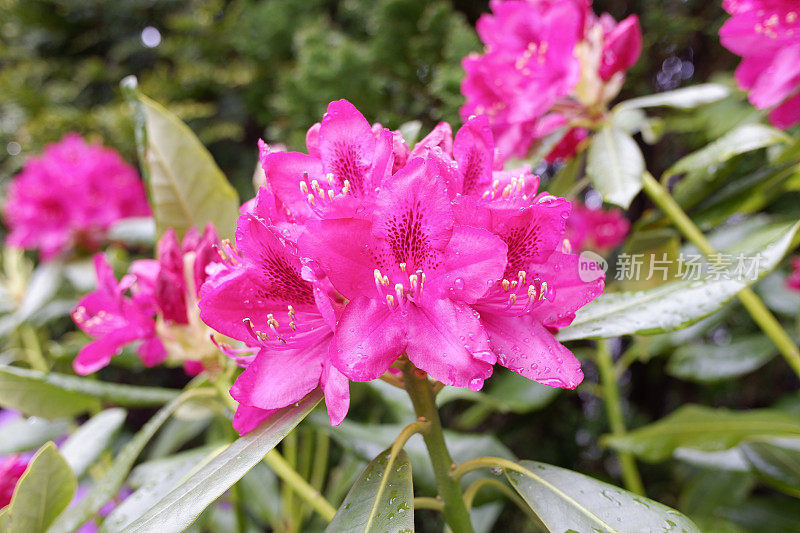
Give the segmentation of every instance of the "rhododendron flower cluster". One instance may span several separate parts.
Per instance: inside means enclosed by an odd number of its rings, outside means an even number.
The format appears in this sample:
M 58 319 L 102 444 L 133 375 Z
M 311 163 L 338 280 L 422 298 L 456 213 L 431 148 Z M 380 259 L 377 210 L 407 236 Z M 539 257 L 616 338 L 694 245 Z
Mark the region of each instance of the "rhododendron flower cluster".
M 322 122 L 311 127 L 307 137 L 308 153 L 271 151 L 262 142 L 261 161 L 267 180 L 251 210 L 239 217 L 235 247 L 226 248 L 227 262 L 201 288 L 201 319 L 219 332 L 260 348 L 253 360 L 239 360 L 247 367 L 230 392 L 240 404 L 233 424 L 243 434 L 275 410 L 298 401 L 319 385 L 324 392 L 331 422 L 338 426 L 349 408 L 348 380 L 367 381 L 380 378 L 404 357 L 442 384 L 480 390 L 496 363 L 549 386 L 573 388 L 583 380 L 579 362 L 552 334 L 572 321 L 575 311 L 603 292 L 603 278 L 587 284 L 578 278 L 577 256 L 565 251 L 564 237 L 571 203 L 538 190 L 539 179 L 526 168 L 502 171 L 487 118 L 471 119 L 454 137 L 448 124 L 440 124 L 411 150 L 397 133 L 370 124 L 348 101 L 331 102 Z
M 197 302 L 200 288 L 207 278 L 207 271 L 217 268 L 219 239 L 215 229 L 210 225 L 202 235 L 195 228 L 188 231 L 181 245 L 172 229 L 167 230 L 157 245 L 157 259 L 134 260 L 127 274 L 118 281 L 103 254 L 96 254 L 94 261 L 98 281 L 96 290 L 86 295 L 71 312 L 74 322 L 95 340 L 84 347 L 73 362 L 74 371 L 82 375 L 94 372 L 108 365 L 112 357 L 120 352 L 123 346 L 140 340 L 137 352 L 145 366 L 155 366 L 169 358 L 171 362 L 185 364 L 188 373 L 196 373 L 202 369 L 202 364 L 212 364 L 219 348 L 212 342 L 211 331 L 199 321 Z
M 482 15 L 477 24 L 477 31 L 485 46 L 484 54 L 472 54 L 463 60 L 466 76 L 462 83 L 462 92 L 467 100 L 460 113 L 464 119 L 474 115 L 487 115 L 490 119 L 502 158 L 524 157 L 537 140 L 580 119 L 594 119 L 618 93 L 624 81 L 626 72 L 640 56 L 642 39 L 637 17 L 633 15 L 618 23 L 608 13 L 598 17 L 591 10 L 591 0 L 493 0 L 490 4 L 493 13 Z M 566 137 L 551 155 L 551 159 L 558 157 L 570 157 L 578 144 L 586 135 L 586 130 L 577 127 Z
M 621 210 L 614 208 L 608 210 L 600 208 L 594 209 L 580 203 L 573 202 L 571 215 L 567 223 L 566 236 L 573 249 L 578 250 L 592 249 L 598 251 L 610 250 L 617 247 L 625 240 L 630 230 L 630 223 Z
M 800 291 L 800 257 L 796 257 L 791 260 L 791 266 L 793 270 L 789 277 L 787 278 L 786 283 L 787 287 L 795 290 Z
M 778 127 L 787 128 L 800 122 L 800 4 L 794 0 L 723 0 L 723 8 L 732 15 L 720 30 L 721 43 L 730 51 L 743 58 L 735 73 L 736 80 L 741 87 L 749 92 L 749 100 L 757 109 L 770 109 L 770 121 Z
M 11 228 L 5 243 L 27 249 L 38 249 L 42 258 L 47 260 L 67 252 L 77 245 L 93 250 L 98 249 L 112 224 L 121 218 L 150 215 L 150 210 L 145 197 L 144 187 L 134 168 L 123 160 L 114 150 L 97 145 L 89 144 L 76 134 L 68 134 L 59 142 L 48 146 L 41 155 L 28 159 L 22 171 L 11 181 L 3 207 L 5 223 Z

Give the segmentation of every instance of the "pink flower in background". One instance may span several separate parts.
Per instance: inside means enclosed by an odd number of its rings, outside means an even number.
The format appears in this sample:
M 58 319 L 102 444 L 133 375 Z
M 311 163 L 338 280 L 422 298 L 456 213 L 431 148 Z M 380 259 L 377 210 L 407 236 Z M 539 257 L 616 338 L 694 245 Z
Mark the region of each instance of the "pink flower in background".
M 573 119 L 596 114 L 598 106 L 606 104 L 619 92 L 627 69 L 635 63 L 641 53 L 642 39 L 637 16 L 632 16 L 619 23 L 607 14 L 597 17 L 591 10 L 591 0 L 493 0 L 490 4 L 493 13 L 483 15 L 478 21 L 477 30 L 485 46 L 484 54 L 473 54 L 462 60 L 466 75 L 461 85 L 466 101 L 460 112 L 464 120 L 474 115 L 487 115 L 490 119 L 502 160 L 511 157 L 524 157 L 537 141 L 567 124 Z M 575 131 L 550 159 L 571 157 L 581 132 Z
M 203 321 L 221 333 L 260 349 L 254 358 L 239 360 L 247 367 L 231 388 L 231 394 L 239 403 L 233 426 L 242 434 L 248 432 L 276 410 L 300 400 L 318 386 L 322 386 L 332 425 L 339 425 L 349 409 L 348 380 L 330 364 L 333 336 L 342 303 L 333 297 L 325 283 L 306 279 L 301 274 L 302 265 L 290 232 L 288 236 L 257 215 L 260 210 L 257 204 L 254 214 L 247 213 L 241 216 L 237 224 L 236 240 L 238 251 L 228 250 L 228 262 L 203 287 L 200 302 L 200 315 Z M 258 197 L 258 204 L 268 199 L 263 190 Z
M 13 493 L 17 483 L 27 468 L 28 462 L 20 457 L 16 456 L 10 456 L 0 459 L 0 509 L 6 506 L 10 503 Z
M 566 231 L 566 237 L 573 249 L 578 250 L 592 249 L 601 251 L 615 248 L 625 240 L 630 230 L 630 223 L 621 210 L 617 209 L 605 210 L 601 208 L 593 209 L 577 202 L 573 204 L 572 212 L 567 222 Z
M 791 266 L 793 270 L 789 276 L 786 281 L 786 286 L 790 288 L 795 290 L 800 291 L 800 257 L 796 257 L 791 260 Z
M 191 228 L 180 245 L 173 230 L 169 229 L 158 243 L 158 260 L 135 260 L 126 275 L 118 282 L 104 255 L 98 253 L 94 259 L 98 282 L 97 289 L 82 298 L 72 313 L 73 320 L 82 330 L 95 339 L 81 350 L 73 363 L 74 370 L 81 375 L 92 373 L 108 365 L 112 357 L 118 354 L 125 345 L 141 340 L 137 352 L 145 366 L 153 366 L 164 362 L 168 356 L 182 363 L 193 362 L 187 370 L 191 373 L 197 371 L 197 361 L 208 355 L 216 353 L 216 349 L 208 338 L 208 333 L 196 317 L 200 286 L 205 282 L 209 265 L 219 259 L 216 249 L 220 242 L 215 230 L 210 224 L 203 234 Z M 191 342 L 199 337 L 202 341 L 199 347 Z
M 27 249 L 38 249 L 43 260 L 47 260 L 67 252 L 75 246 L 83 246 L 91 250 L 99 248 L 110 226 L 121 218 L 150 215 L 143 185 L 135 169 L 124 161 L 114 150 L 97 145 L 89 144 L 76 134 L 68 134 L 59 142 L 48 146 L 40 156 L 29 158 L 23 169 L 11 182 L 3 208 L 5 221 L 11 230 L 5 243 Z
M 800 122 L 800 6 L 795 0 L 752 0 L 746 1 L 728 0 L 723 2 L 723 7 L 732 15 L 720 30 L 721 43 L 730 51 L 743 58 L 736 71 L 736 79 L 741 88 L 749 92 L 749 100 L 757 109 L 770 109 L 770 120 L 776 127 L 787 128 Z
M 73 363 L 74 371 L 81 375 L 90 374 L 108 365 L 112 357 L 120 353 L 123 346 L 135 341 L 142 341 L 138 349 L 138 354 L 146 365 L 155 365 L 162 361 L 165 355 L 163 346 L 156 335 L 153 317 L 156 311 L 152 290 L 147 282 L 140 283 L 137 275 L 126 275 L 118 283 L 111 267 L 103 254 L 98 254 L 93 258 L 97 277 L 97 289 L 83 297 L 72 312 L 72 319 L 81 329 L 95 340 L 82 348 Z

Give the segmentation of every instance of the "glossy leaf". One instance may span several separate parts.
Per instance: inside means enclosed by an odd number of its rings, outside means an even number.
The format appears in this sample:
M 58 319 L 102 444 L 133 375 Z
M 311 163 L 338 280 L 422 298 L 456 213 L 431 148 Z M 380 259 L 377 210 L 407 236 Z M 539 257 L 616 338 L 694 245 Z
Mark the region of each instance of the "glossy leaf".
M 756 409 L 741 411 L 717 409 L 696 405 L 687 405 L 655 423 L 634 430 L 623 436 L 604 436 L 602 443 L 618 451 L 630 452 L 647 461 L 661 461 L 669 458 L 678 447 L 685 447 L 708 451 L 726 450 L 744 441 L 758 437 L 800 437 L 800 416 L 769 409 Z
M 60 451 L 77 477 L 80 477 L 108 446 L 111 440 L 125 421 L 126 413 L 123 409 L 115 408 L 102 411 L 81 425 L 75 432 L 71 434 L 61 446 Z
M 71 420 L 61 419 L 52 421 L 38 417 L 26 418 L 22 417 L 0 425 L 0 455 L 8 455 L 35 449 L 50 440 L 55 440 L 66 434 L 72 426 Z
M 163 405 L 177 397 L 180 391 L 173 389 L 134 386 L 100 381 L 89 378 L 79 377 L 52 372 L 44 373 L 39 371 L 6 366 L 0 368 L 0 384 L 13 383 L 16 391 L 14 397 L 20 396 L 19 402 L 30 401 L 34 406 L 38 403 L 42 403 L 42 407 L 57 403 L 57 398 L 78 398 L 88 406 L 97 407 L 96 399 L 123 407 L 151 407 Z M 5 401 L 5 393 L 1 384 L 0 387 L 0 405 Z M 54 400 L 31 397 L 35 393 L 41 393 Z M 75 411 L 67 414 L 74 414 L 82 411 Z M 63 409 L 69 410 L 68 406 L 62 406 Z
M 520 465 L 526 469 L 525 473 L 506 470 L 506 475 L 513 486 L 550 531 L 578 531 L 611 532 L 651 531 L 691 533 L 700 531 L 687 517 L 664 505 L 576 472 L 558 467 L 532 461 L 521 461 Z
M 96 515 L 107 502 L 117 494 L 136 460 L 146 445 L 169 417 L 173 415 L 183 401 L 184 397 L 178 397 L 163 407 L 149 420 L 120 451 L 116 456 L 111 466 L 100 479 L 96 481 L 83 499 L 60 516 L 52 526 L 48 529 L 48 533 L 71 533 Z
M 12 367 L 1 367 L 0 372 L 0 406 L 15 409 L 27 415 L 44 417 L 50 419 L 76 415 L 97 409 L 101 406 L 96 398 L 83 392 L 55 385 L 42 378 L 46 374 Z
M 411 464 L 407 453 L 402 450 L 390 462 L 390 450 L 386 450 L 368 464 L 366 468 L 349 492 L 338 512 L 326 529 L 326 533 L 373 532 L 410 532 L 414 531 L 413 490 Z
M 185 479 L 147 512 L 123 531 L 130 532 L 149 532 L 157 529 L 160 533 L 181 532 L 194 522 L 204 509 L 218 498 L 241 478 L 245 473 L 262 460 L 264 456 L 310 412 L 321 398 L 321 394 L 316 390 L 297 404 L 280 410 L 254 430 L 231 444 L 204 466 Z
M 655 107 L 663 106 L 684 109 L 690 109 L 724 99 L 730 94 L 730 90 L 723 85 L 708 83 L 654 94 L 625 101 L 616 106 L 615 111 L 623 109 Z
M 100 533 L 108 533 L 121 531 L 165 496 L 188 474 L 206 458 L 218 451 L 218 446 L 206 446 L 200 448 L 181 453 L 165 458 L 141 464 L 134 469 L 128 479 L 127 484 L 136 490 L 114 509 L 103 522 Z
M 746 442 L 739 446 L 752 469 L 760 478 L 769 484 L 793 496 L 800 498 L 800 438 L 780 439 Z
M 669 177 L 693 171 L 712 168 L 738 155 L 751 151 L 785 142 L 790 138 L 784 132 L 762 124 L 746 124 L 730 132 L 703 148 L 684 157 L 671 166 L 663 175 L 662 180 L 668 179 Z
M 8 511 L 11 524 L 8 533 L 29 533 L 45 531 L 56 518 L 71 502 L 77 486 L 77 480 L 69 465 L 52 442 L 48 442 L 34 456 L 25 472 L 17 484 Z
M 165 108 L 137 91 L 135 78 L 129 77 L 122 81 L 123 92 L 135 108 L 138 129 L 137 137 L 142 165 L 145 167 L 151 205 L 156 223 L 156 236 L 160 237 L 166 229 L 173 227 L 180 237 L 191 227 L 202 229 L 208 223 L 213 223 L 222 237 L 231 238 L 238 215 L 239 202 L 237 194 L 211 156 L 192 131 L 179 119 Z
M 631 334 L 650 335 L 679 329 L 694 323 L 720 309 L 740 291 L 774 268 L 788 251 L 800 224 L 790 225 L 783 224 L 764 228 L 755 235 L 747 238 L 745 243 L 751 245 L 758 241 L 756 249 L 745 253 L 739 245 L 728 250 L 729 253 L 741 252 L 750 257 L 759 256 L 757 275 L 730 276 L 731 279 L 687 280 L 674 281 L 655 288 L 633 292 L 606 293 L 578 311 L 575 319 L 571 325 L 559 331 L 558 338 L 563 341 L 586 338 L 608 338 Z
M 611 126 L 606 126 L 595 135 L 588 150 L 586 172 L 595 187 L 602 196 L 604 201 L 627 209 L 634 197 L 638 194 L 642 187 L 642 176 L 645 170 L 644 158 L 636 142 L 626 133 L 622 130 Z
M 671 356 L 666 368 L 668 373 L 673 376 L 684 379 L 704 383 L 731 379 L 752 372 L 767 363 L 776 353 L 774 346 L 769 339 L 761 335 L 755 335 L 742 338 L 734 339 L 728 344 L 723 345 L 699 344 L 690 344 L 679 347 Z

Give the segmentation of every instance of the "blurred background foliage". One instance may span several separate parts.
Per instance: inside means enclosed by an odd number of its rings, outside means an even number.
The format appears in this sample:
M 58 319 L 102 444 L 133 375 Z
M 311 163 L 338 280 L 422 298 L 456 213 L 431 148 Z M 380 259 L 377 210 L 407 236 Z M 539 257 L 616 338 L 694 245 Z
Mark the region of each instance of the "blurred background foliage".
M 255 141 L 260 137 L 300 150 L 307 127 L 320 119 L 328 101 L 349 98 L 369 119 L 394 128 L 409 120 L 420 120 L 426 128 L 441 120 L 459 123 L 461 58 L 480 48 L 473 22 L 489 8 L 486 0 L 117 0 L 0 0 L 0 176 L 5 180 L 20 167 L 26 156 L 71 130 L 99 138 L 135 162 L 130 114 L 117 85 L 128 74 L 138 75 L 143 92 L 166 105 L 189 123 L 210 150 L 243 197 L 251 196 L 250 179 L 256 159 Z M 715 35 L 724 15 L 718 3 L 699 0 L 597 0 L 595 12 L 607 11 L 619 19 L 633 12 L 641 15 L 645 44 L 643 56 L 631 73 L 623 97 L 669 89 L 707 79 L 712 72 L 733 69 L 735 58 L 721 48 Z
M 4 184 L 20 167 L 27 156 L 72 130 L 118 149 L 130 161 L 136 161 L 131 114 L 119 91 L 119 80 L 134 73 L 143 92 L 178 114 L 197 133 L 244 199 L 251 197 L 257 138 L 302 150 L 307 127 L 320 119 L 329 101 L 347 97 L 371 120 L 395 129 L 409 120 L 421 120 L 424 131 L 440 120 L 459 124 L 461 58 L 481 47 L 473 25 L 489 4 L 482 0 L 0 0 L 0 180 Z M 502 441 L 516 455 L 569 467 L 618 484 L 620 469 L 612 453 L 597 443 L 608 426 L 602 402 L 596 395 L 597 369 L 585 358 L 586 385 L 576 394 L 557 392 L 499 376 L 486 391 L 497 405 L 476 404 L 468 398 L 452 398 L 442 407 L 445 424 L 498 447 Z M 632 366 L 619 377 L 631 428 L 659 419 L 686 402 L 740 408 L 765 407 L 798 387 L 781 358 L 761 358 L 759 372 L 744 379 L 708 381 L 686 378 L 670 356 L 681 345 L 722 345 L 759 331 L 735 302 L 725 311 L 684 331 L 612 344 L 614 355 L 649 364 Z M 630 73 L 621 99 L 717 79 L 716 72 L 732 72 L 738 60 L 719 45 L 717 32 L 725 16 L 717 0 L 594 0 L 595 12 L 609 11 L 617 20 L 633 12 L 640 15 L 645 42 L 643 55 Z M 767 516 L 756 500 L 768 492 L 761 488 L 749 499 L 755 479 L 749 474 L 733 478 L 674 462 L 641 465 L 649 496 L 688 512 L 714 530 L 741 531 L 719 517 L 753 508 L 747 516 Z M 672 133 L 656 144 L 642 145 L 651 172 L 658 174 L 682 156 L 743 123 L 761 119 L 740 94 L 692 113 L 658 111 L 660 130 Z M 707 218 L 704 230 L 718 225 L 732 213 L 714 219 L 714 205 L 688 205 L 719 187 L 745 177 L 763 165 L 767 154 L 731 159 L 710 178 L 702 195 L 687 194 L 686 207 Z M 373 424 L 407 421 L 406 412 L 394 413 L 394 398 L 368 384 L 353 384 L 352 419 Z M 782 291 L 782 274 L 775 274 L 760 284 L 759 293 L 785 323 L 795 320 L 800 298 Z M 187 380 L 179 370 L 156 369 L 145 373 L 109 368 L 99 374 L 117 381 L 178 386 Z M 85 338 L 72 333 L 68 320 L 47 348 L 65 367 Z M 793 193 L 776 199 L 773 194 L 750 209 L 796 213 L 800 183 L 795 179 Z M 502 515 L 496 530 L 527 531 L 523 514 Z M 364 439 L 354 422 L 333 436 L 343 441 Z M 635 222 L 646 206 L 641 197 L 629 212 Z M 436 530 L 438 517 L 432 512 L 426 530 Z M 786 411 L 798 411 L 796 396 L 785 404 Z M 134 357 L 122 357 L 117 364 L 138 365 Z M 129 258 L 121 250 L 115 264 L 126 264 Z M 338 491 L 350 485 L 341 480 L 332 487 Z M 719 505 L 706 505 L 709 493 Z

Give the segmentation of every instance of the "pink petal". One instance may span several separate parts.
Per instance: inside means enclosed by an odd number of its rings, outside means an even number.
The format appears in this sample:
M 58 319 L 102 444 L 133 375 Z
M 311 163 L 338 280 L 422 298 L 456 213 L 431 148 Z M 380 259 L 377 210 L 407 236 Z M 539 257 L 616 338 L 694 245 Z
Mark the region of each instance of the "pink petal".
M 377 185 L 372 182 L 371 171 L 376 149 L 376 141 L 369 123 L 351 103 L 345 100 L 339 100 L 330 103 L 321 124 L 319 135 L 319 149 L 325 172 L 332 173 L 338 185 L 342 186 L 345 180 L 349 181 L 350 188 L 357 197 L 363 195 Z M 388 149 L 391 153 L 391 139 Z
M 589 282 L 581 281 L 579 274 L 579 256 L 574 254 L 566 254 L 559 252 L 555 252 L 548 257 L 547 263 L 530 265 L 527 275 L 528 279 L 538 278 L 547 282 L 551 296 L 540 301 L 533 311 L 533 315 L 546 326 L 555 327 L 564 327 L 570 324 L 574 318 L 575 312 L 599 296 L 604 290 L 604 276 Z
M 437 147 L 446 155 L 451 155 L 453 147 L 453 138 L 451 126 L 445 122 L 441 122 L 436 125 L 432 131 L 421 140 L 417 142 L 410 154 L 409 160 L 417 157 L 421 157 L 425 155 L 427 151 Z
M 491 375 L 495 358 L 490 350 L 488 338 L 480 324 L 477 313 L 465 304 L 457 303 L 447 300 L 438 300 L 424 307 L 408 306 L 408 343 L 406 351 L 410 360 L 419 368 L 427 372 L 432 378 L 445 384 L 479 390 L 483 385 L 483 381 Z
M 346 376 L 355 381 L 370 381 L 381 376 L 404 350 L 406 331 L 399 310 L 390 310 L 385 302 L 364 297 L 359 297 L 350 301 L 345 309 L 336 332 L 335 339 L 336 350 L 331 355 L 331 362 Z
M 266 410 L 240 404 L 235 412 L 233 420 L 233 428 L 238 432 L 240 436 L 245 435 L 257 427 L 278 410 L 276 409 Z
M 310 181 L 314 179 L 321 180 L 324 174 L 321 161 L 314 157 L 296 152 L 271 152 L 261 160 L 267 181 L 277 197 L 295 219 L 300 220 L 318 218 L 308 203 L 307 194 L 302 191 L 300 186 L 301 181 L 305 181 L 310 188 Z
M 782 48 L 775 56 L 759 77 L 749 95 L 749 99 L 756 108 L 763 109 L 777 105 L 790 95 L 796 92 L 800 83 L 800 45 Z
M 468 121 L 458 132 L 453 142 L 453 156 L 458 163 L 459 169 L 463 175 L 463 181 L 461 193 L 465 195 L 480 194 L 490 186 L 492 181 L 492 172 L 494 164 L 494 142 L 489 121 L 484 114 Z
M 491 284 L 500 279 L 506 267 L 507 246 L 500 238 L 485 230 L 464 226 L 456 226 L 444 254 L 444 262 L 436 276 L 430 279 L 429 289 L 440 296 L 472 303 L 485 294 Z
M 508 317 L 497 314 L 483 314 L 482 319 L 483 325 L 488 333 L 492 348 L 498 358 L 498 363 L 521 375 L 543 384 L 555 387 L 574 389 L 583 379 L 580 363 L 568 349 L 559 343 L 547 329 L 531 316 Z
M 127 329 L 123 329 L 108 334 L 99 338 L 83 347 L 73 361 L 73 368 L 76 373 L 80 375 L 87 375 L 97 371 L 107 366 L 113 357 L 119 353 L 124 345 L 137 340 L 136 332 Z
M 323 276 L 327 275 L 334 287 L 347 298 L 352 299 L 360 295 L 375 294 L 374 273 L 375 264 L 368 244 L 372 241 L 369 222 L 356 219 L 325 220 L 313 225 L 308 225 L 308 230 L 299 239 L 298 246 L 301 256 L 310 258 L 319 265 Z
M 800 120 L 800 92 L 785 101 L 773 110 L 769 116 L 770 122 L 777 127 L 783 129 L 787 129 L 797 124 Z
M 328 352 L 328 347 L 331 337 L 327 335 L 293 349 L 279 350 L 261 349 L 255 359 L 237 379 L 230 390 L 231 394 L 239 403 L 264 409 L 275 409 L 284 407 L 298 401 L 319 385 L 323 362 Z
M 327 362 L 323 369 L 321 383 L 329 416 L 330 422 L 332 426 L 339 426 L 345 417 L 349 409 L 350 402 L 349 387 L 349 380 L 331 364 Z M 331 343 L 331 350 L 335 346 Z

